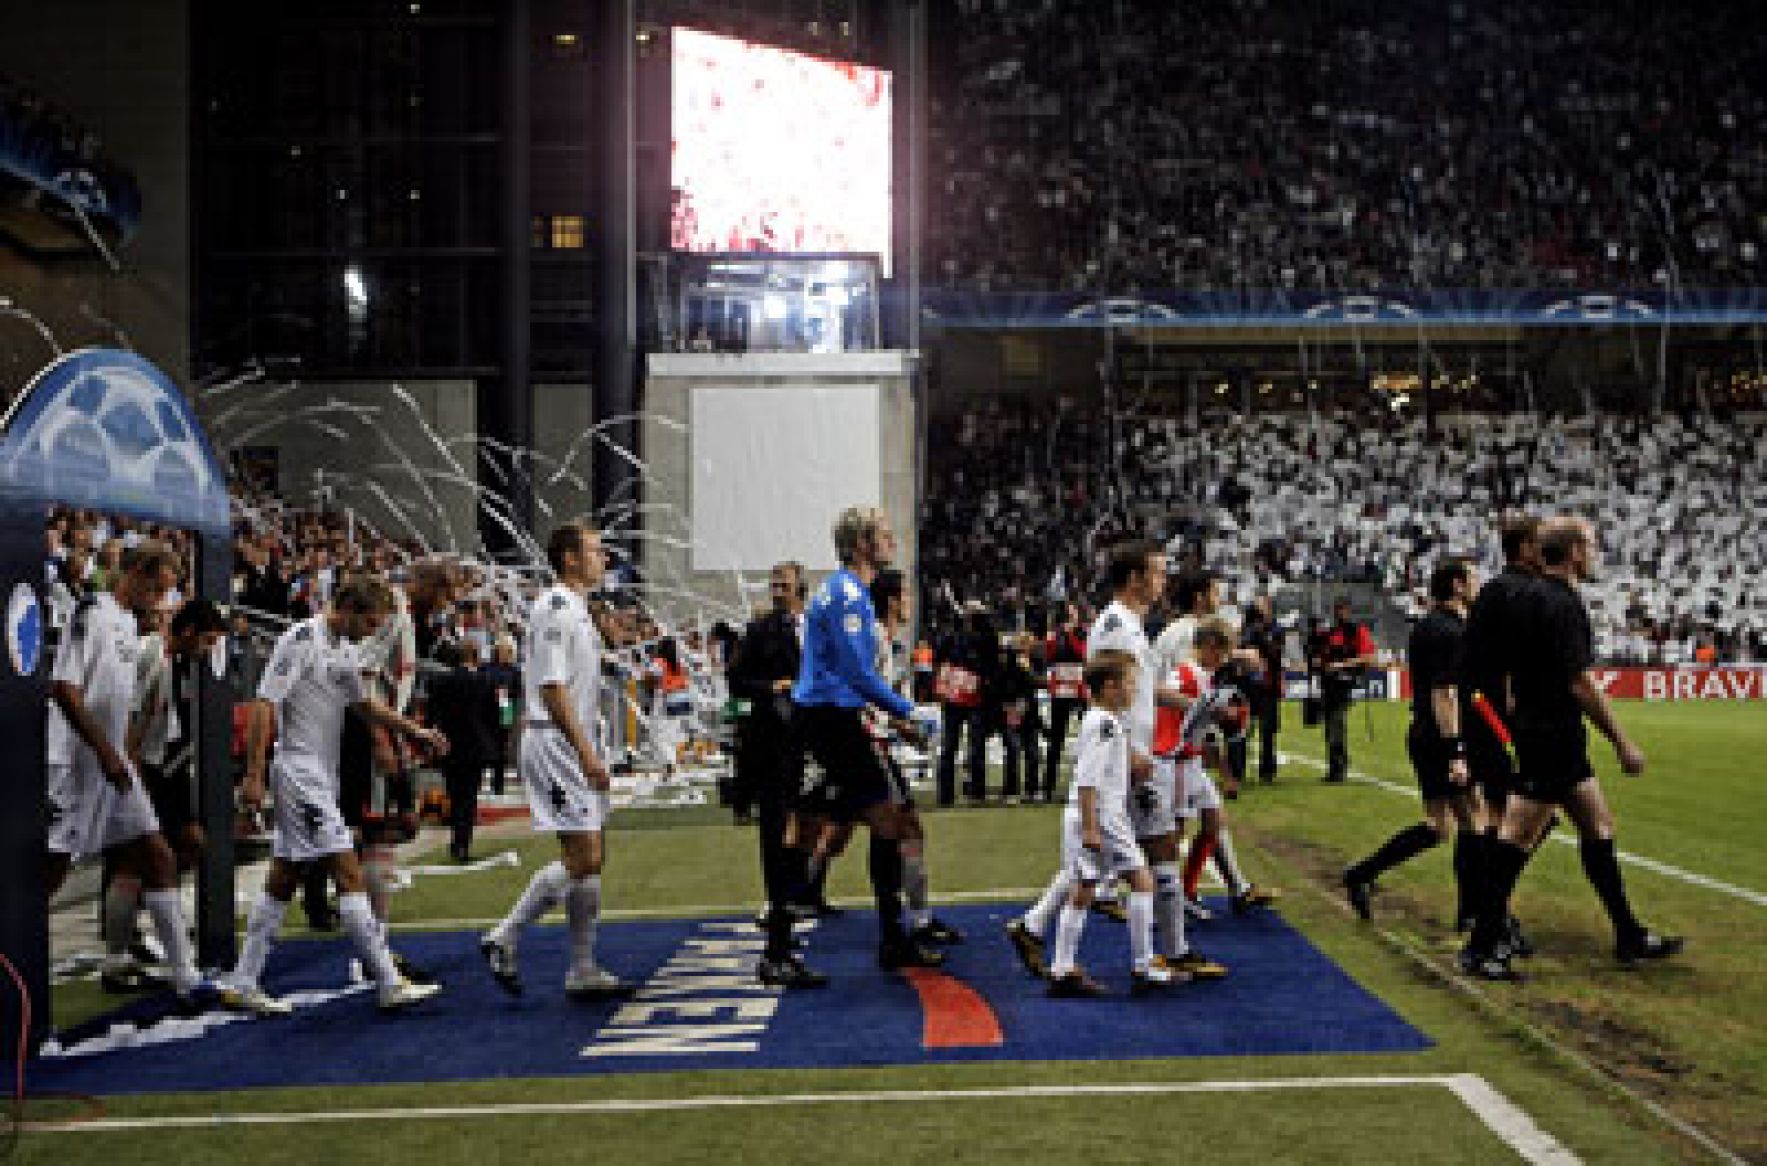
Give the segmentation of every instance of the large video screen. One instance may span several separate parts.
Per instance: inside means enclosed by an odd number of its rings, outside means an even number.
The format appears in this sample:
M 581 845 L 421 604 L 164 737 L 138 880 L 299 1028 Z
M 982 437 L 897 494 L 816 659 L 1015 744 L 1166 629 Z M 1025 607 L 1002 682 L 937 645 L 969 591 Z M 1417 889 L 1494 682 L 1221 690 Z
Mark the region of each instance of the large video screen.
M 682 28 L 673 29 L 671 238 L 674 249 L 694 252 L 875 253 L 887 267 L 890 250 L 891 76 L 888 72 Z

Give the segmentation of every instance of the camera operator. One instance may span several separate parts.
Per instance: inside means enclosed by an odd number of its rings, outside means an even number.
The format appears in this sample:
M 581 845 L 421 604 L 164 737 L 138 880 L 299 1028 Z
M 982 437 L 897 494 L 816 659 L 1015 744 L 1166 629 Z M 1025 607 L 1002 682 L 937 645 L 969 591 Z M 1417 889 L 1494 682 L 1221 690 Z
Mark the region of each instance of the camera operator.
M 1273 603 L 1269 595 L 1260 595 L 1254 600 L 1241 635 L 1241 646 L 1255 653 L 1261 662 L 1262 669 L 1245 690 L 1250 701 L 1253 715 L 1258 720 L 1260 745 L 1259 780 L 1264 784 L 1273 784 L 1277 771 L 1278 759 L 1276 737 L 1279 730 L 1284 687 L 1283 661 L 1285 632 L 1274 616 Z
M 1332 621 L 1312 644 L 1311 649 L 1315 654 L 1310 663 L 1320 679 L 1320 704 L 1328 753 L 1328 769 L 1324 781 L 1340 784 L 1347 779 L 1349 766 L 1347 717 L 1356 681 L 1375 660 L 1375 644 L 1367 628 L 1353 619 L 1349 599 L 1341 597 L 1334 602 Z
M 996 684 L 1000 650 L 998 636 L 983 604 L 972 600 L 962 607 L 960 629 L 950 640 L 939 666 L 936 688 L 941 705 L 943 729 L 937 768 L 937 804 L 949 807 L 956 801 L 956 759 L 959 735 L 967 737 L 965 796 L 978 802 L 985 797 L 985 742 L 988 735 L 989 714 L 986 704 L 991 686 Z
M 1082 680 L 1086 655 L 1086 625 L 1079 607 L 1071 603 L 1065 605 L 1061 624 L 1052 630 L 1046 640 L 1044 656 L 1046 683 L 1050 698 L 1050 718 L 1046 734 L 1047 745 L 1043 768 L 1045 800 L 1052 800 L 1058 781 L 1062 754 L 1071 719 L 1077 719 L 1084 711 Z

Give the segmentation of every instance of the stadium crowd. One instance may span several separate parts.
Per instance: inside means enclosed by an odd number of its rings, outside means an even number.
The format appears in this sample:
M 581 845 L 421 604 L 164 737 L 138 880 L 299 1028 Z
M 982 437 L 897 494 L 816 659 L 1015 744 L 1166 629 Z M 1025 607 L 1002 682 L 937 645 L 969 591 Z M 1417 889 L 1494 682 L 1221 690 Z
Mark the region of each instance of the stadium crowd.
M 1767 597 L 1755 584 L 1767 566 L 1767 548 L 1758 533 L 1767 514 L 1767 426 L 1759 420 L 1535 419 L 1484 415 L 1442 418 L 1432 439 L 1420 419 L 1354 414 L 1208 415 L 1200 425 L 1175 416 L 1125 416 L 1111 434 L 1104 418 L 1071 407 L 1021 408 L 996 401 L 970 407 L 951 424 L 934 426 L 919 542 L 926 613 L 950 616 L 962 602 L 981 601 L 1009 629 L 1038 625 L 1048 604 L 1088 596 L 1097 568 L 1091 553 L 1127 533 L 1155 535 L 1171 547 L 1174 563 L 1204 563 L 1222 574 L 1232 604 L 1320 584 L 1364 582 L 1412 604 L 1434 564 L 1446 555 L 1468 555 L 1495 571 L 1492 517 L 1507 510 L 1560 508 L 1592 515 L 1602 536 L 1606 571 L 1586 589 L 1601 657 L 1611 663 L 1676 664 L 1711 658 L 1735 662 L 1767 660 Z M 1103 473 L 1110 448 L 1120 451 L 1111 473 Z
M 1379 6 L 1356 0 L 1241 0 L 1219 5 L 1133 5 L 1082 0 L 958 0 L 933 91 L 931 156 L 939 214 L 927 220 L 931 281 L 976 291 L 1284 288 L 1339 291 L 1401 286 L 1474 288 L 1759 285 L 1765 275 L 1767 176 L 1759 133 L 1767 114 L 1767 74 L 1750 6 L 1709 0 L 1663 7 L 1634 0 L 1488 6 L 1449 0 Z

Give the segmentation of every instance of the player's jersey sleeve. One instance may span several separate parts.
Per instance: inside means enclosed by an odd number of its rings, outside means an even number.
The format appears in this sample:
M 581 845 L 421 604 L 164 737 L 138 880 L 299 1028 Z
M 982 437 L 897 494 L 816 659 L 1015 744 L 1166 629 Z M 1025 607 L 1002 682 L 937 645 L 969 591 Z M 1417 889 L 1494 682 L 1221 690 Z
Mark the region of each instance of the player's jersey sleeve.
M 286 700 L 294 688 L 312 645 L 312 626 L 300 623 L 278 638 L 261 678 L 258 693 L 260 699 L 277 704 Z
M 556 593 L 538 600 L 532 617 L 530 637 L 530 658 L 527 666 L 537 689 L 550 684 L 565 685 L 569 684 L 573 636 L 569 618 L 569 601 L 562 595 Z

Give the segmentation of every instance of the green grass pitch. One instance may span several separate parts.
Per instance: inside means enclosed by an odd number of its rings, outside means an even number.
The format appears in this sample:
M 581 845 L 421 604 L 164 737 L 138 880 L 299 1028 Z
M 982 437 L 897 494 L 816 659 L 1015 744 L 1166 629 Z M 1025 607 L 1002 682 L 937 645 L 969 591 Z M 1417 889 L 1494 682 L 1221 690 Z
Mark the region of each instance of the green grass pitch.
M 1014 1096 L 1025 1087 L 1467 1075 L 1481 1077 L 1550 1137 L 1590 1162 L 1710 1161 L 1713 1154 L 1656 1113 L 1696 1126 L 1748 1160 L 1767 1160 L 1767 990 L 1756 970 L 1767 957 L 1767 905 L 1662 870 L 1626 864 L 1627 885 L 1647 922 L 1690 937 L 1684 959 L 1631 974 L 1611 966 L 1607 927 L 1570 846 L 1549 843 L 1524 878 L 1517 906 L 1542 949 L 1525 985 L 1467 988 L 1452 972 L 1450 858 L 1443 847 L 1384 877 L 1372 926 L 1350 917 L 1335 884 L 1340 870 L 1416 816 L 1416 802 L 1368 781 L 1333 788 L 1318 781 L 1323 742 L 1288 709 L 1282 746 L 1293 757 L 1274 786 L 1250 788 L 1230 809 L 1248 873 L 1285 890 L 1280 910 L 1319 947 L 1438 1043 L 1424 1054 L 1067 1063 L 1008 1063 L 811 1071 L 780 1070 L 118 1098 L 106 1104 L 108 1119 L 433 1107 L 465 1111 L 446 1116 L 385 1115 L 371 1121 L 25 1134 L 14 1159 L 29 1163 L 382 1161 L 435 1163 L 594 1159 L 625 1162 L 1126 1161 L 1193 1153 L 1211 1162 L 1514 1162 L 1517 1153 L 1451 1091 L 1428 1084 L 1086 1096 Z M 1623 705 L 1619 712 L 1651 759 L 1645 776 L 1622 779 L 1602 745 L 1592 752 L 1619 819 L 1620 849 L 1692 876 L 1767 893 L 1759 772 L 1767 750 L 1767 717 L 1759 705 Z M 625 814 L 609 837 L 608 908 L 674 912 L 727 910 L 759 899 L 752 833 L 713 811 Z M 1057 811 L 1026 807 L 929 813 L 934 891 L 979 893 L 1038 885 L 1056 857 Z M 553 842 L 524 835 L 515 840 L 525 866 L 418 883 L 394 901 L 397 927 L 459 926 L 500 915 Z M 1354 712 L 1353 768 L 1369 777 L 1407 788 L 1403 708 L 1385 704 Z M 587 1108 L 597 1102 L 901 1091 L 945 1092 L 949 1096 L 668 1109 Z M 863 848 L 836 869 L 831 894 L 864 898 Z M 65 1019 L 97 1003 L 86 986 L 61 990 L 56 1008 Z M 550 1113 L 499 1113 L 499 1106 L 552 1104 Z M 32 1118 L 51 1120 L 67 1105 L 33 1103 Z

